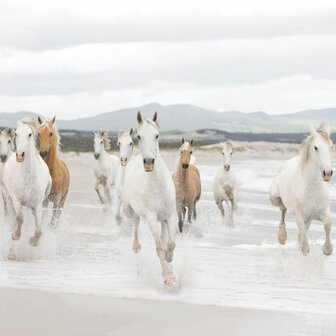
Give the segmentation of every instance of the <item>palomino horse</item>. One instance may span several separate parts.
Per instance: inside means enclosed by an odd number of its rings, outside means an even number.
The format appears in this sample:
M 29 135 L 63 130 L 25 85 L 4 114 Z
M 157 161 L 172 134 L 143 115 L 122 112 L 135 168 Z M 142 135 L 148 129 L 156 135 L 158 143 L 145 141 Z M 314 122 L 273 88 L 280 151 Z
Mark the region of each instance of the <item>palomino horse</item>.
M 18 126 L 15 133 L 15 140 L 16 156 L 12 155 L 5 165 L 3 178 L 6 190 L 11 200 L 10 204 L 11 212 L 14 211 L 16 218 L 16 229 L 13 228 L 12 239 L 16 240 L 20 239 L 23 220 L 23 206 L 30 208 L 35 219 L 35 234 L 30 240 L 31 246 L 37 246 L 42 233 L 42 229 L 41 225 L 42 219 L 42 207 L 43 203 L 50 193 L 52 182 L 47 165 L 40 156 L 36 147 L 36 123 L 34 119 L 26 118 L 18 122 Z
M 175 186 L 176 194 L 176 205 L 178 218 L 179 229 L 181 233 L 183 229 L 183 223 L 184 217 L 186 213 L 186 208 L 188 208 L 188 222 L 191 223 L 192 214 L 195 220 L 197 216 L 196 211 L 196 202 L 200 199 L 201 193 L 201 184 L 200 175 L 198 170 L 193 164 L 194 158 L 192 155 L 192 146 L 193 141 L 186 142 L 182 138 L 182 145 L 180 149 L 180 158 L 179 158 L 175 174 L 173 176 Z
M 131 128 L 129 132 L 120 131 L 118 135 L 118 141 L 117 143 L 119 147 L 120 155 L 120 163 L 117 176 L 115 187 L 115 215 L 116 222 L 119 226 L 122 220 L 120 211 L 122 202 L 122 197 L 124 185 L 126 168 L 127 163 L 129 162 L 133 152 L 133 138 L 132 140 L 133 129 Z
M 55 116 L 49 121 L 43 121 L 39 116 L 38 119 L 39 124 L 38 133 L 40 148 L 40 154 L 48 166 L 52 181 L 52 187 L 48 198 L 53 204 L 53 212 L 51 224 L 51 229 L 56 229 L 62 212 L 68 191 L 70 182 L 70 177 L 68 169 L 66 165 L 59 157 L 60 137 L 55 122 Z
M 223 204 L 224 200 L 230 213 L 231 225 L 233 224 L 233 213 L 237 211 L 238 196 L 239 192 L 239 187 L 237 179 L 235 175 L 231 169 L 231 159 L 233 152 L 233 144 L 229 141 L 224 143 L 222 153 L 222 163 L 219 168 L 216 174 L 215 178 L 213 182 L 213 190 L 215 201 L 224 219 L 225 216 L 225 212 Z
M 148 119 L 143 120 L 139 111 L 137 117 L 138 125 L 137 134 L 138 138 L 140 154 L 130 161 L 126 168 L 125 184 L 123 195 L 123 207 L 125 215 L 134 220 L 135 230 L 133 249 L 137 253 L 141 247 L 138 240 L 138 229 L 140 217 L 145 219 L 154 237 L 156 245 L 156 250 L 161 263 L 163 277 L 166 284 L 175 282 L 172 267 L 173 253 L 175 246 L 176 218 L 175 197 L 174 185 L 166 165 L 161 156 L 159 150 L 159 127 L 157 121 L 157 113 L 155 112 L 153 119 Z M 161 233 L 160 231 L 158 222 L 161 222 Z
M 313 219 L 323 222 L 325 230 L 326 238 L 323 248 L 324 254 L 328 255 L 332 254 L 333 247 L 330 241 L 330 233 L 332 222 L 330 211 L 330 206 L 329 191 L 325 182 L 330 181 L 333 173 L 331 166 L 331 151 L 333 144 L 330 138 L 330 127 L 322 125 L 316 130 L 312 127 L 311 132 L 305 141 L 302 148 L 301 154 L 287 161 L 280 169 L 275 177 L 270 190 L 270 200 L 273 205 L 279 207 L 281 212 L 281 218 L 278 237 L 280 244 L 285 244 L 287 237 L 285 221 L 285 217 L 287 210 L 295 216 L 299 231 L 299 235 L 298 239 L 303 255 L 309 254 L 310 249 L 307 237 L 307 231 Z
M 14 137 L 15 131 L 12 129 L 6 128 L 5 130 L 1 131 L 0 132 L 0 162 L 1 160 L 0 167 L 0 186 L 4 203 L 4 210 L 5 216 L 7 219 L 8 215 L 8 210 L 7 205 L 8 201 L 7 199 L 3 179 L 4 167 L 7 161 L 12 154 L 14 149 Z
M 119 165 L 120 160 L 117 156 L 108 154 L 105 149 L 110 149 L 110 142 L 106 131 L 102 131 L 97 133 L 91 132 L 94 136 L 94 154 L 95 160 L 94 172 L 96 179 L 95 189 L 98 195 L 100 201 L 104 206 L 104 211 L 106 211 L 110 208 L 111 204 L 111 198 L 110 189 L 115 183 Z M 104 198 L 100 190 L 101 185 L 104 189 L 105 196 Z

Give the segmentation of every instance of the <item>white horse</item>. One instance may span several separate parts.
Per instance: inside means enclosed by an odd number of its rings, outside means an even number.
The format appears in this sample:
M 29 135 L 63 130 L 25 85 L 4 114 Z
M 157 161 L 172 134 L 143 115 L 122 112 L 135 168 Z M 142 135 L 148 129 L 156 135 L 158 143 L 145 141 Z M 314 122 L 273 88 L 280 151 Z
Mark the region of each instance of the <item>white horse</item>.
M 318 220 L 323 222 L 325 230 L 326 238 L 323 248 L 324 254 L 328 255 L 332 254 L 333 247 L 330 241 L 330 233 L 332 222 L 330 211 L 330 206 L 329 191 L 325 181 L 330 181 L 333 173 L 331 166 L 331 151 L 333 144 L 330 138 L 330 127 L 322 125 L 316 130 L 312 127 L 311 132 L 305 141 L 302 148 L 301 154 L 287 161 L 279 170 L 271 186 L 270 193 L 270 200 L 273 205 L 279 207 L 281 212 L 281 219 L 279 227 L 278 239 L 281 244 L 285 244 L 287 237 L 285 222 L 285 217 L 287 210 L 295 216 L 299 231 L 299 235 L 298 239 L 303 255 L 309 253 L 310 249 L 307 237 L 307 232 L 312 220 Z
M 4 203 L 4 210 L 6 219 L 8 217 L 8 213 L 7 204 L 8 203 L 7 196 L 4 185 L 3 178 L 4 168 L 7 161 L 12 154 L 14 150 L 14 135 L 15 131 L 12 129 L 6 128 L 5 130 L 1 131 L 0 132 L 0 162 L 1 160 L 0 167 L 0 186 Z
M 215 201 L 224 219 L 225 216 L 225 212 L 223 204 L 224 200 L 230 213 L 231 224 L 233 224 L 233 214 L 237 211 L 237 207 L 239 195 L 239 186 L 238 181 L 235 174 L 231 169 L 231 159 L 233 152 L 233 144 L 229 141 L 223 144 L 222 157 L 222 163 L 219 168 L 216 174 L 215 178 L 213 182 L 213 190 Z
M 104 211 L 106 211 L 110 208 L 111 204 L 111 198 L 110 189 L 115 183 L 119 165 L 119 159 L 117 156 L 108 154 L 105 149 L 110 149 L 110 144 L 106 130 L 96 133 L 92 132 L 94 136 L 94 155 L 95 159 L 94 172 L 96 179 L 95 189 L 98 195 L 100 201 L 104 206 Z M 105 197 L 101 194 L 100 187 L 101 185 L 104 189 Z
M 131 128 L 129 132 L 120 131 L 118 135 L 118 141 L 117 143 L 119 147 L 120 155 L 120 163 L 116 180 L 115 189 L 115 215 L 116 222 L 119 226 L 122 220 L 120 210 L 121 210 L 122 198 L 123 191 L 125 178 L 126 168 L 127 163 L 129 162 L 133 152 L 133 138 L 132 140 L 133 129 Z
M 148 119 L 143 120 L 139 111 L 137 116 L 138 126 L 137 130 L 140 154 L 133 159 L 127 166 L 126 170 L 125 183 L 123 197 L 123 207 L 125 215 L 134 219 L 135 229 L 133 248 L 135 252 L 139 251 L 141 247 L 138 240 L 138 229 L 140 217 L 145 219 L 155 239 L 157 253 L 161 263 L 163 277 L 166 284 L 175 282 L 171 263 L 173 259 L 173 253 L 175 246 L 175 235 L 177 228 L 175 194 L 174 184 L 166 165 L 161 156 L 159 150 L 159 127 L 157 121 L 157 113 L 155 112 L 153 119 Z M 158 222 L 161 222 L 161 233 L 160 231 Z
M 24 218 L 23 215 L 23 206 L 30 208 L 35 219 L 35 235 L 29 239 L 32 246 L 37 246 L 42 233 L 42 209 L 43 203 L 47 198 L 50 192 L 52 182 L 48 167 L 44 161 L 40 156 L 36 147 L 36 134 L 37 132 L 35 119 L 25 118 L 18 122 L 18 123 L 14 138 L 16 151 L 16 156 L 12 155 L 8 160 L 5 166 L 3 179 L 7 193 L 11 200 L 11 207 L 14 212 L 16 219 L 16 230 L 14 229 L 12 233 L 12 239 L 16 240 L 20 239 L 22 226 Z

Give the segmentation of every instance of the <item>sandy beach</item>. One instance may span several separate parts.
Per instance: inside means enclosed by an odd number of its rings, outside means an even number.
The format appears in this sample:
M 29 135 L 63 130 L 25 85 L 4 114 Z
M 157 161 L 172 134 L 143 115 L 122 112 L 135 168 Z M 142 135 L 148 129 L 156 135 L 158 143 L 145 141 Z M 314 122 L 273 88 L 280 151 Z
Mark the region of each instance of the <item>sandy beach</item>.
M 334 316 L 328 315 L 324 316 L 252 309 L 232 308 L 148 300 L 126 299 L 88 295 L 82 295 L 68 294 L 24 289 L 0 288 L 0 335 L 16 336 L 44 336 L 48 335 L 57 336 L 117 336 L 136 335 L 140 336 L 157 335 L 182 335 L 228 335 L 232 336 L 253 335 L 263 336 L 270 335 L 274 336 L 287 335 L 331 335 L 335 327 Z
M 269 204 L 267 191 L 272 178 L 283 161 L 293 154 L 281 151 L 236 153 L 232 167 L 239 177 L 241 185 L 239 209 L 235 219 L 235 227 L 228 227 L 214 204 L 211 185 L 220 160 L 220 154 L 212 150 L 195 152 L 202 179 L 202 196 L 198 206 L 199 218 L 181 235 L 177 234 L 174 267 L 177 283 L 173 290 L 167 289 L 163 283 L 152 237 L 144 221 L 140 226 L 141 253 L 135 255 L 132 250 L 132 225 L 126 221 L 120 228 L 115 225 L 113 213 L 104 213 L 94 190 L 93 154 L 62 154 L 70 170 L 71 184 L 61 224 L 56 236 L 45 228 L 39 248 L 30 247 L 28 241 L 34 227 L 32 215 L 26 211 L 22 238 L 15 245 L 18 261 L 9 261 L 5 259 L 10 235 L 5 225 L 1 227 L 0 292 L 0 335 L 20 336 L 95 335 L 225 335 L 229 336 L 262 335 L 311 336 L 332 335 L 336 329 L 335 298 L 336 259 L 334 255 L 326 258 L 321 251 L 324 235 L 323 226 L 317 222 L 312 224 L 309 233 L 311 253 L 304 258 L 297 247 L 297 228 L 292 215 L 287 220 L 289 240 L 285 246 L 280 246 L 277 241 L 278 211 Z M 163 151 L 163 156 L 170 170 L 174 170 L 176 151 Z M 336 186 L 334 182 L 330 184 L 333 220 L 335 215 Z M 331 241 L 335 244 L 334 228 Z

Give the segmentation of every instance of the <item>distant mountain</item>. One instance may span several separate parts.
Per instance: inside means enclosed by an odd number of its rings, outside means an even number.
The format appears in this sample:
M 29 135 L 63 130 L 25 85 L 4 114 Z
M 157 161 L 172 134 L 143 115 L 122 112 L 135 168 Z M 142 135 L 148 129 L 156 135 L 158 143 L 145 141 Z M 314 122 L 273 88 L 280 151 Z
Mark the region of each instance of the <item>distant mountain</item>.
M 219 112 L 214 110 L 207 109 L 185 104 L 179 104 L 163 106 L 157 103 L 152 103 L 142 106 L 122 109 L 97 115 L 93 117 L 83 118 L 72 120 L 57 120 L 57 124 L 60 129 L 88 131 L 93 130 L 100 130 L 117 131 L 121 129 L 127 129 L 136 127 L 136 113 L 140 110 L 144 117 L 147 116 L 151 117 L 156 110 L 158 113 L 158 120 L 163 131 L 175 130 L 188 131 L 199 129 L 213 129 L 224 130 L 230 132 L 242 132 L 265 133 L 277 132 L 282 133 L 296 133 L 307 132 L 311 124 L 317 125 L 321 121 L 325 121 L 330 123 L 332 129 L 336 131 L 336 108 L 312 110 L 307 110 L 295 113 L 278 115 L 274 116 L 260 111 L 249 113 L 244 113 L 236 111 Z M 26 116 L 37 118 L 37 114 L 30 112 L 19 112 L 17 113 L 0 113 L 0 126 L 15 127 L 18 120 Z

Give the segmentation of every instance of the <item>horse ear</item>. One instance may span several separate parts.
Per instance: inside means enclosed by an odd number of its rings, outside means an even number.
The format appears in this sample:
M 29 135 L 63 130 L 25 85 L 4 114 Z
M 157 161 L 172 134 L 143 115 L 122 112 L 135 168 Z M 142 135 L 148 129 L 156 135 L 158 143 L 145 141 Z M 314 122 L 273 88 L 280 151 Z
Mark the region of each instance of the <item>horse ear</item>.
M 124 132 L 123 131 L 119 131 L 117 136 L 118 142 L 120 138 Z
M 156 124 L 157 120 L 157 111 L 155 111 L 152 121 L 153 120 Z
M 54 124 L 56 117 L 55 115 L 51 120 L 50 123 L 53 124 Z
M 310 130 L 310 134 L 313 136 L 317 135 L 317 132 L 313 125 L 311 125 Z
M 193 144 L 193 140 L 191 140 L 190 143 L 191 146 Z
M 320 125 L 318 130 L 320 130 L 326 133 L 330 136 L 330 125 L 326 123 L 321 123 L 321 125 Z
M 43 120 L 39 117 L 41 116 L 38 116 L 38 120 L 39 124 L 42 124 Z
M 96 135 L 94 131 L 92 131 L 92 135 L 95 136 Z
M 142 121 L 142 117 L 140 111 L 138 111 L 137 116 L 137 120 L 139 125 L 141 125 L 143 120 Z
M 134 134 L 133 133 L 133 128 L 131 128 L 129 132 L 130 135 Z
M 182 143 L 183 145 L 185 141 L 183 137 L 182 139 Z

